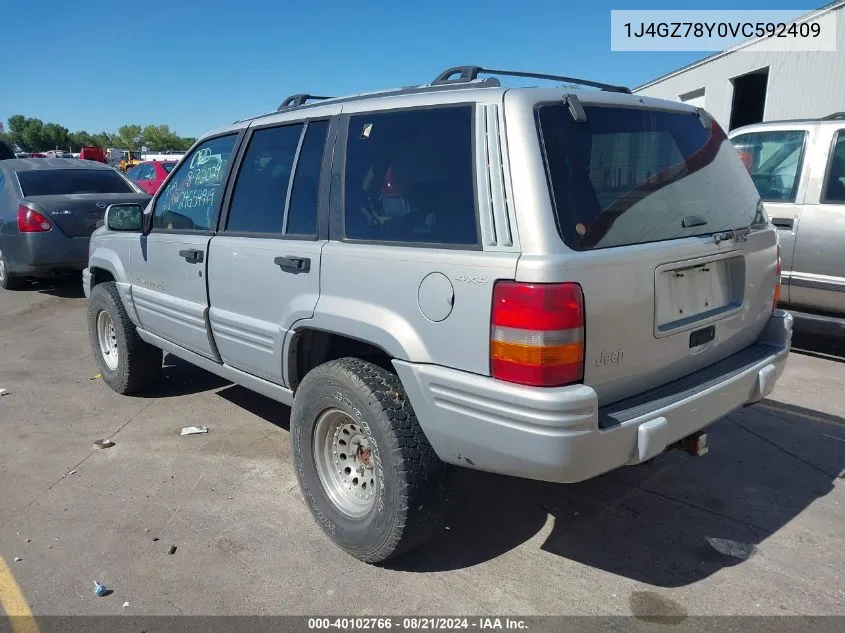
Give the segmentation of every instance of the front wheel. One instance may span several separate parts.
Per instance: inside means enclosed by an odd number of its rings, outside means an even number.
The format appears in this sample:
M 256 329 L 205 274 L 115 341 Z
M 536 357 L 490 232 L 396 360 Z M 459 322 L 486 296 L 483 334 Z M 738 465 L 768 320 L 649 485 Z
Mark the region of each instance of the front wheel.
M 161 350 L 144 342 L 139 336 L 125 309 L 114 282 L 105 282 L 95 286 L 91 291 L 88 303 L 88 323 L 89 337 L 96 363 L 104 381 L 116 392 L 122 394 L 131 394 L 141 390 L 157 379 L 162 370 L 163 354 Z
M 291 418 L 291 436 L 298 479 L 306 501 L 316 521 L 333 542 L 356 558 L 369 563 L 382 562 L 417 547 L 441 524 L 447 502 L 450 468 L 439 460 L 421 429 L 398 377 L 380 367 L 356 358 L 345 358 L 321 365 L 307 374 L 296 392 Z

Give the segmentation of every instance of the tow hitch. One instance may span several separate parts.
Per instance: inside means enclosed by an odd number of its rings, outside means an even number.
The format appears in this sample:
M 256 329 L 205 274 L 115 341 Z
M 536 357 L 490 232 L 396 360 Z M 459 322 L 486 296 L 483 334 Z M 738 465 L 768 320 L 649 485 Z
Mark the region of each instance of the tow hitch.
M 680 440 L 671 447 L 682 450 L 693 456 L 700 457 L 707 453 L 709 449 L 707 439 L 707 434 L 704 432 L 698 432 Z

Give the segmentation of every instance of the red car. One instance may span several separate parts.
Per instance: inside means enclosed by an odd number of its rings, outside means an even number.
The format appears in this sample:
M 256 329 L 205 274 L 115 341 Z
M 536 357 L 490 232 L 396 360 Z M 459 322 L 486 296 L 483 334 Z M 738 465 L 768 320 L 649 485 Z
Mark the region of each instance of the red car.
M 157 192 L 168 175 L 176 165 L 178 161 L 146 161 L 137 165 L 128 171 L 126 176 L 147 193 L 153 195 Z

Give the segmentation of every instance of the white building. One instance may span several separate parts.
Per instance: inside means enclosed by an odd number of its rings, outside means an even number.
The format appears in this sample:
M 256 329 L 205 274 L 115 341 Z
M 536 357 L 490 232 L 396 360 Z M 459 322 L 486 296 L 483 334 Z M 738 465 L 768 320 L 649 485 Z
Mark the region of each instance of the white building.
M 767 47 L 764 39 L 752 39 L 693 63 L 634 89 L 634 93 L 654 97 L 685 102 L 703 107 L 712 114 L 726 131 L 745 125 L 764 121 L 803 118 L 818 118 L 845 111 L 845 0 L 838 0 L 800 18 L 796 22 L 823 17 L 836 23 L 836 52 L 781 51 L 760 50 Z

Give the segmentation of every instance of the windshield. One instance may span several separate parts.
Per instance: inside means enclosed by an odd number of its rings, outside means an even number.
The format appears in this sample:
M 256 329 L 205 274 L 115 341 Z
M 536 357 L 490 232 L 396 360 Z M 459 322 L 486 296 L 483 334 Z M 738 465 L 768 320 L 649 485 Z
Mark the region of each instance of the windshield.
M 763 200 L 769 202 L 791 202 L 795 201 L 805 144 L 806 132 L 802 130 L 747 133 L 736 136 L 731 140 L 748 171 Z
M 586 122 L 576 122 L 565 103 L 539 106 L 537 116 L 558 227 L 566 245 L 576 250 L 613 247 L 710 234 L 766 222 L 759 209 L 760 197 L 722 129 L 714 122 L 706 129 L 696 114 L 620 107 L 585 106 Z
M 165 162 L 161 164 L 163 168 L 167 173 L 170 173 L 176 165 L 178 163 L 174 162 Z
M 83 194 L 134 193 L 135 191 L 121 176 L 114 171 L 106 169 L 57 169 L 55 170 L 30 170 L 17 172 L 18 177 L 24 196 Z

